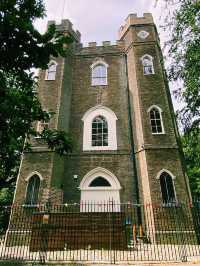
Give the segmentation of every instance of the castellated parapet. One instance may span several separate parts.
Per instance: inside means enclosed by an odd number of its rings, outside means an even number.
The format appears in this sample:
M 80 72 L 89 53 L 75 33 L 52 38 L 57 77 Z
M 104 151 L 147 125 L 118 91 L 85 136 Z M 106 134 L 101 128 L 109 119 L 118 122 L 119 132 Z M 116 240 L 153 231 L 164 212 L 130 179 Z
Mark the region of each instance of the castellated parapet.
M 154 22 L 153 17 L 151 13 L 145 13 L 144 12 L 143 17 L 137 17 L 137 14 L 129 14 L 125 21 L 125 25 L 121 26 L 118 33 L 119 39 L 119 40 L 123 38 L 124 34 L 126 33 L 129 28 L 130 27 L 134 25 L 139 25 L 154 24 Z
M 49 26 L 53 24 L 57 25 L 56 26 L 56 31 L 59 32 L 68 33 L 73 37 L 76 42 L 80 43 L 81 37 L 81 33 L 77 30 L 76 32 L 73 28 L 73 25 L 70 20 L 66 19 L 65 20 L 61 20 L 61 24 L 56 24 L 56 22 L 54 20 L 48 21 L 48 25 L 46 26 Z

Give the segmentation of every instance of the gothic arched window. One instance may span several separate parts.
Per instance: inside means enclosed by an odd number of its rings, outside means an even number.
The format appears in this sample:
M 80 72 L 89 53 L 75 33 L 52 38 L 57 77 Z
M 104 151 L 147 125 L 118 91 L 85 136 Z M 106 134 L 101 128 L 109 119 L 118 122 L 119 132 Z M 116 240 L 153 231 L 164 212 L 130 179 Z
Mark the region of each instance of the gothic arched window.
M 45 79 L 48 80 L 55 80 L 56 76 L 56 72 L 57 64 L 55 61 L 51 61 L 48 65 L 48 69 L 46 71 L 46 75 Z
M 31 176 L 28 181 L 27 189 L 26 194 L 26 198 L 25 203 L 28 205 L 36 205 L 38 203 L 38 199 L 40 184 L 40 180 L 39 176 L 35 174 L 36 175 Z
M 92 146 L 108 146 L 108 124 L 106 118 L 102 116 L 98 116 L 94 118 L 92 122 Z
M 172 176 L 168 173 L 164 171 L 164 172 L 161 173 L 160 178 L 160 183 L 162 198 L 163 204 L 166 204 L 175 203 L 176 200 L 174 186 L 172 178 Z
M 153 57 L 149 55 L 144 55 L 141 59 L 143 67 L 143 71 L 144 75 L 150 75 L 156 73 L 154 72 Z
M 96 178 L 89 184 L 89 187 L 111 187 L 111 184 L 104 178 L 100 176 Z
M 107 85 L 107 69 L 108 65 L 105 63 L 101 61 L 99 61 L 95 63 L 91 66 L 91 80 L 92 86 L 103 85 Z
M 153 106 L 151 107 L 150 107 L 148 111 L 149 113 L 149 117 L 151 126 L 152 134 L 163 134 L 164 132 L 164 130 L 162 118 L 162 110 L 157 106 Z

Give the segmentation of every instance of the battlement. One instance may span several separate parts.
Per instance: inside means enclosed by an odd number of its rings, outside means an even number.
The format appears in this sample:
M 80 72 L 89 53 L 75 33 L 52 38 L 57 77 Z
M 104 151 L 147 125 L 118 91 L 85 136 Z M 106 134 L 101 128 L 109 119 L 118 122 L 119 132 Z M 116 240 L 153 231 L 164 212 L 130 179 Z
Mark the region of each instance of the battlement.
M 152 14 L 150 13 L 145 13 L 144 12 L 143 17 L 137 17 L 137 14 L 129 14 L 125 21 L 125 25 L 121 26 L 118 33 L 119 39 L 122 39 L 124 35 L 130 26 L 135 25 L 152 24 L 154 23 Z
M 118 40 L 114 42 L 108 41 L 102 41 L 101 43 L 93 42 L 88 42 L 88 43 L 83 45 L 83 44 L 80 43 L 75 46 L 78 48 L 89 48 L 104 47 L 111 47 L 116 46 L 123 47 L 125 42 L 123 41 L 125 40 Z
M 75 41 L 79 43 L 81 39 L 81 34 L 77 29 L 76 32 L 73 28 L 73 25 L 70 20 L 66 19 L 62 20 L 61 19 L 61 24 L 56 24 L 56 22 L 54 20 L 48 21 L 48 26 L 54 24 L 56 25 L 56 31 L 65 33 L 69 33 L 74 39 Z

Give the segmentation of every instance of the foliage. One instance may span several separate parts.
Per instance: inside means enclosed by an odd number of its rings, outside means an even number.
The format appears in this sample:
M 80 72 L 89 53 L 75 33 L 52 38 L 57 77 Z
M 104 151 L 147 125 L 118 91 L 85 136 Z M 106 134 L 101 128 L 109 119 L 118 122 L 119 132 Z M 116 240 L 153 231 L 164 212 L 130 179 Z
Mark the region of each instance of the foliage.
M 182 138 L 183 149 L 186 163 L 187 171 L 189 178 L 190 186 L 192 194 L 195 197 L 200 198 L 200 134 L 194 134 L 191 131 L 189 135 L 185 134 Z
M 200 117 L 200 1 L 192 0 L 180 0 L 176 1 L 170 0 L 165 0 L 167 4 L 168 10 L 165 22 L 166 22 L 165 29 L 169 32 L 171 32 L 170 36 L 170 40 L 165 43 L 168 51 L 168 56 L 170 65 L 168 73 L 170 80 L 178 87 L 174 90 L 175 94 L 183 104 L 183 108 L 178 113 L 179 121 L 184 134 L 182 138 L 182 142 L 186 165 L 187 173 L 189 178 L 192 194 L 199 197 L 200 195 Z
M 179 0 L 173 15 L 168 22 L 168 31 L 170 27 L 172 33 L 171 40 L 167 43 L 169 48 L 169 55 L 172 60 L 170 65 L 169 76 L 171 80 L 176 81 L 182 81 L 179 83 L 183 85 L 177 92 L 180 99 L 185 102 L 184 108 L 180 111 L 179 115 L 183 128 L 185 132 L 195 129 L 195 133 L 199 127 L 200 123 L 200 2 L 193 0 Z
M 33 127 L 33 122 L 40 120 L 48 121 L 51 117 L 47 112 L 43 111 L 40 103 L 34 92 L 37 85 L 37 79 L 31 71 L 31 69 L 36 68 L 46 69 L 51 56 L 56 57 L 60 55 L 65 57 L 68 50 L 63 48 L 65 44 L 69 44 L 72 40 L 70 36 L 65 36 L 56 31 L 55 25 L 51 25 L 45 34 L 40 34 L 35 28 L 33 23 L 36 19 L 45 17 L 45 8 L 42 0 L 1 0 L 0 3 L 0 148 L 0 189 L 4 187 L 10 187 L 15 180 L 21 155 L 26 148 L 30 148 L 30 146 L 24 143 L 25 138 L 30 138 L 30 136 L 38 134 Z M 60 154 L 71 151 L 72 147 L 72 143 L 67 134 L 56 130 L 49 131 L 41 136 L 46 139 L 51 149 L 54 149 Z

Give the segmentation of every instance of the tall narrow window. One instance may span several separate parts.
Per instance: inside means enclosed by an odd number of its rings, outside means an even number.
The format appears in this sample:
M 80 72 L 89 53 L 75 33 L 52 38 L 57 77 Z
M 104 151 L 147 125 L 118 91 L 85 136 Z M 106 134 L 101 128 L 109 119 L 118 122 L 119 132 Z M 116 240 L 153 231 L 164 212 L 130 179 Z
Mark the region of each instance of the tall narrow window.
M 57 64 L 55 61 L 51 61 L 48 66 L 48 69 L 46 71 L 46 78 L 44 79 L 49 80 L 55 80 L 56 76 L 56 72 Z
M 175 195 L 174 186 L 172 178 L 167 172 L 163 172 L 160 176 L 160 182 L 162 197 L 163 204 L 166 204 L 175 203 L 176 199 L 175 200 Z
M 153 61 L 153 57 L 149 55 L 145 55 L 140 59 L 142 60 L 143 70 L 144 75 L 150 75 L 155 73 L 154 70 Z
M 108 125 L 106 119 L 102 116 L 97 116 L 92 122 L 92 146 L 108 146 Z
M 38 175 L 34 175 L 29 179 L 26 193 L 26 198 L 25 203 L 28 205 L 36 205 L 38 202 L 38 197 L 40 185 L 40 177 L 39 179 Z
M 152 134 L 162 134 L 164 133 L 164 129 L 162 119 L 161 109 L 158 107 L 154 106 L 150 108 L 149 111 L 150 122 L 151 126 Z
M 107 64 L 99 62 L 98 64 L 98 62 L 96 63 L 91 66 L 92 71 L 92 75 L 91 79 L 92 77 L 91 83 L 92 81 L 92 86 L 103 85 L 107 85 L 107 66 L 108 68 Z
M 37 132 L 41 134 L 42 133 L 44 129 L 48 129 L 49 127 L 49 122 L 45 122 L 43 119 L 42 121 L 38 121 L 37 130 Z

